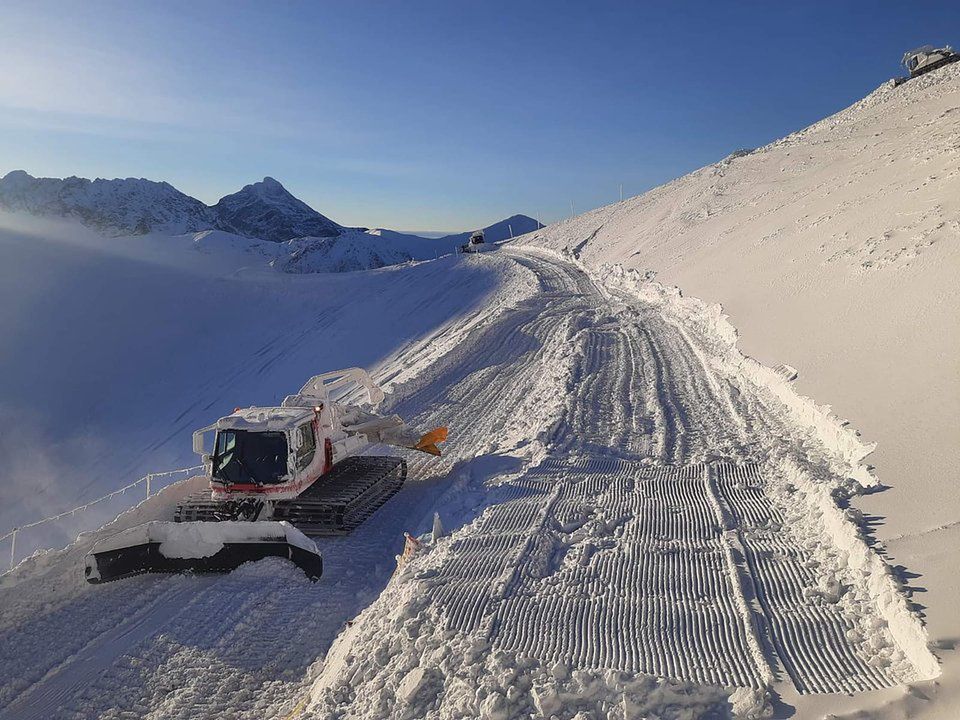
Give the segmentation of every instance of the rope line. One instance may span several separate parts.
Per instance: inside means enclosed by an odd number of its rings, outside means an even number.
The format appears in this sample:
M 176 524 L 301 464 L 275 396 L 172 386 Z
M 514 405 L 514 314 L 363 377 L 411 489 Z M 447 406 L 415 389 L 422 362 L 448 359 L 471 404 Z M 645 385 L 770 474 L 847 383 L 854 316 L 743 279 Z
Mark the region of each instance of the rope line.
M 108 494 L 70 510 L 23 525 L 15 527 L 0 537 L 0 542 L 23 530 L 41 525 L 45 523 L 61 519 L 87 509 L 94 505 L 117 496 L 143 483 L 149 479 L 157 478 L 177 474 L 195 471 L 204 468 L 200 465 L 158 473 L 149 473 L 132 483 L 117 489 Z

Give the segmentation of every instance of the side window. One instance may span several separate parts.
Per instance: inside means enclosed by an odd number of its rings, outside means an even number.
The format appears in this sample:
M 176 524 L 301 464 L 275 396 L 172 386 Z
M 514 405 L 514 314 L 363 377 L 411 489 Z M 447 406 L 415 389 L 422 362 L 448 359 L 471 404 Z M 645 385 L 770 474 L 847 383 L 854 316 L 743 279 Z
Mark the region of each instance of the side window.
M 230 431 L 221 431 L 217 434 L 216 451 L 217 455 L 222 455 L 233 450 L 236 443 L 236 436 L 234 432 Z
M 217 432 L 215 447 L 215 452 L 213 462 L 213 474 L 217 475 L 221 469 L 230 463 L 233 459 L 237 440 L 236 435 L 233 431 L 225 430 Z
M 298 470 L 304 470 L 312 461 L 315 454 L 316 447 L 311 423 L 306 423 L 298 428 L 298 448 L 296 453 Z

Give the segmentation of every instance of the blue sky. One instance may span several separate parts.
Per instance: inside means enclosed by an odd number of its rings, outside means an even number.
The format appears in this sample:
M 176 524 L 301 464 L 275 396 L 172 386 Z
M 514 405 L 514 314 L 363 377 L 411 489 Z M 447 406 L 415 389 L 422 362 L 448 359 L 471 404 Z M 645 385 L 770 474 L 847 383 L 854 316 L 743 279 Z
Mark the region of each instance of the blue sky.
M 905 2 L 436 2 L 354 2 L 164 2 L 6 3 L 0 19 L 0 174 L 19 167 L 35 175 L 160 178 L 209 203 L 267 174 L 338 223 L 416 230 L 455 230 L 480 226 L 519 211 L 551 221 L 568 214 L 573 200 L 577 213 L 616 200 L 620 182 L 626 195 L 636 194 L 745 147 L 759 146 L 843 108 L 897 73 L 900 55 L 917 44 L 960 44 L 960 2 L 926 1 L 918 11 Z

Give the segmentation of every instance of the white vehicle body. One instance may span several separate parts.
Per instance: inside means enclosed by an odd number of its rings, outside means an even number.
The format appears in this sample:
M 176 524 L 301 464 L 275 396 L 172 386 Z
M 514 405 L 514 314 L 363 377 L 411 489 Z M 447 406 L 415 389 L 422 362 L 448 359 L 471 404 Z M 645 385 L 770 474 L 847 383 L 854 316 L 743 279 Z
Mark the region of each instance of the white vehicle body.
M 280 407 L 253 407 L 241 409 L 194 433 L 193 450 L 200 454 L 211 486 L 211 497 L 215 500 L 263 499 L 272 501 L 294 499 L 340 462 L 378 443 L 423 450 L 438 455 L 435 444 L 442 438 L 435 432 L 422 436 L 407 428 L 399 415 L 379 416 L 368 410 L 383 400 L 383 394 L 365 371 L 358 367 L 313 376 L 297 394 L 286 397 Z M 241 459 L 233 477 L 224 471 L 226 464 L 241 456 L 243 442 L 260 443 L 254 451 L 258 465 L 252 469 L 252 458 Z
M 478 230 L 473 232 L 468 242 L 461 246 L 460 247 L 460 252 L 465 253 L 475 253 L 480 251 L 485 248 L 485 239 L 483 230 Z
M 954 61 L 960 60 L 960 56 L 949 45 L 938 49 L 928 44 L 905 53 L 901 62 L 913 78 L 936 68 Z

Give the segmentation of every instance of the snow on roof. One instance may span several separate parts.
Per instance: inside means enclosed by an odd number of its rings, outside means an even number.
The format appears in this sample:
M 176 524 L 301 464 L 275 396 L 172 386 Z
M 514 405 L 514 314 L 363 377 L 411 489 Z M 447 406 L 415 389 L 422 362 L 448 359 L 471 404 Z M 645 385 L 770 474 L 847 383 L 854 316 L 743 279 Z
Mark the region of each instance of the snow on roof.
M 216 424 L 217 429 L 226 429 L 260 431 L 280 431 L 292 429 L 313 417 L 314 412 L 312 407 L 252 407 L 239 409 L 232 414 L 220 419 Z

